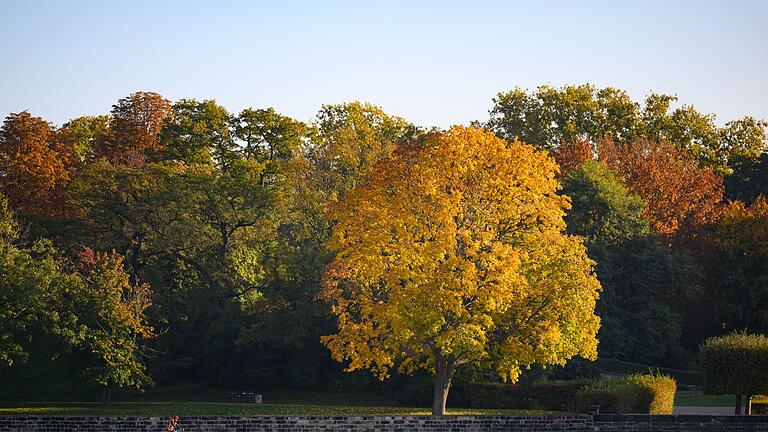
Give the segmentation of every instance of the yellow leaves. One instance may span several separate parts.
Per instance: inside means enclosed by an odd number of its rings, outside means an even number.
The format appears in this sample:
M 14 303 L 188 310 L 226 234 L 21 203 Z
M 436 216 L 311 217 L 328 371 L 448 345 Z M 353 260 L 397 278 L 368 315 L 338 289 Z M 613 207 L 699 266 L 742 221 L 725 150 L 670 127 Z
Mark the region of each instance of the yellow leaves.
M 429 134 L 422 142 L 401 147 L 393 156 L 377 165 L 366 183 L 349 191 L 344 198 L 330 209 L 329 218 L 337 222 L 329 246 L 338 256 L 327 272 L 322 298 L 330 302 L 339 324 L 339 333 L 322 339 L 337 360 L 348 360 L 350 370 L 366 368 L 383 377 L 399 358 L 410 366 L 428 364 L 434 352 L 461 362 L 493 360 L 509 379 L 516 379 L 520 367 L 535 362 L 558 363 L 575 354 L 592 356 L 596 348 L 595 335 L 600 322 L 593 312 L 599 286 L 580 240 L 565 236 L 563 216 L 569 200 L 556 195 L 555 164 L 548 156 L 521 142 L 510 143 L 478 128 L 455 127 L 446 132 Z

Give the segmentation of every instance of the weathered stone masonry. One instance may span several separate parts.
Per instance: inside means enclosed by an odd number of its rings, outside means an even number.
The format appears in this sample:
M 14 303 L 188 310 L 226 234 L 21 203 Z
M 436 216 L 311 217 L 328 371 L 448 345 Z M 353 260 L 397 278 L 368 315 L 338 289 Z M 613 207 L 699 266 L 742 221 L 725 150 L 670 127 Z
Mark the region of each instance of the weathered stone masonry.
M 205 432 L 218 431 L 237 432 L 276 431 L 309 432 L 349 431 L 362 432 L 407 431 L 424 432 L 496 431 L 536 432 L 540 431 L 607 432 L 644 432 L 648 431 L 671 432 L 715 431 L 722 432 L 768 432 L 768 416 L 736 417 L 716 416 L 618 415 L 516 416 L 491 415 L 487 416 L 449 416 L 445 417 L 411 416 L 320 416 L 182 417 L 178 425 L 186 432 Z M 0 416 L 0 432 L 20 431 L 27 432 L 94 432 L 113 431 L 136 432 L 161 432 L 166 430 L 168 417 L 26 416 Z

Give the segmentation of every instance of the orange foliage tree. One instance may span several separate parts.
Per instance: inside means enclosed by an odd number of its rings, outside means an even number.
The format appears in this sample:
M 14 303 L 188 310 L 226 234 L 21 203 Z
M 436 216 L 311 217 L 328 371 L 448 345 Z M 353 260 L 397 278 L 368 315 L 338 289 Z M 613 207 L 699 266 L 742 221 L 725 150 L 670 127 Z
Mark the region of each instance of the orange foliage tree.
M 632 191 L 640 196 L 647 204 L 645 214 L 652 223 L 656 231 L 664 235 L 683 237 L 693 236 L 699 228 L 716 220 L 721 212 L 721 205 L 724 190 L 722 178 L 709 168 L 699 166 L 696 160 L 684 151 L 676 149 L 674 145 L 664 142 L 641 140 L 619 145 L 610 140 L 605 140 L 599 144 L 599 156 L 624 182 Z
M 172 106 L 170 102 L 157 93 L 149 92 L 136 92 L 120 100 L 113 106 L 111 114 L 112 119 L 110 132 L 100 144 L 99 155 L 105 157 L 114 164 L 122 164 L 136 167 L 144 164 L 147 151 L 156 151 L 161 150 L 160 135 L 167 119 L 172 114 Z
M 551 152 L 560 169 L 559 176 L 562 178 L 566 177 L 571 173 L 577 170 L 585 161 L 593 159 L 595 155 L 590 139 L 585 139 L 581 140 L 572 138 L 569 142 L 563 139 L 559 147 Z
M 71 174 L 73 168 L 70 163 L 73 155 L 69 135 L 65 130 L 55 131 L 48 122 L 39 117 L 35 117 L 24 111 L 7 116 L 0 131 L 0 183 L 2 190 L 8 198 L 11 208 L 20 211 L 52 216 L 60 215 L 63 211 L 61 199 L 61 193 Z

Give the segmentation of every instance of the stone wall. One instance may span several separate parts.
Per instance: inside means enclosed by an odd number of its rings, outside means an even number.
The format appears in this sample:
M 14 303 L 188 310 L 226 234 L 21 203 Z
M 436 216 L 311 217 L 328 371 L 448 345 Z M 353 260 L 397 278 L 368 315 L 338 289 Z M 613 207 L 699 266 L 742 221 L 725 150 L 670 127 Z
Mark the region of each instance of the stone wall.
M 443 432 L 474 431 L 512 431 L 529 432 L 548 431 L 599 432 L 630 431 L 643 432 L 647 431 L 674 432 L 702 431 L 735 432 L 768 432 L 768 416 L 736 417 L 714 416 L 634 415 L 616 415 L 516 416 L 454 416 L 440 417 L 418 416 L 315 416 L 181 417 L 179 427 L 188 432 L 229 431 L 233 432 L 286 431 L 298 432 L 363 431 L 379 432 L 390 431 Z M 167 417 L 107 417 L 85 416 L 0 416 L 0 432 L 22 431 L 73 432 L 119 431 L 132 432 L 161 432 L 166 430 Z
M 768 432 L 768 416 L 718 416 L 696 415 L 648 415 L 638 414 L 632 415 L 606 414 L 593 416 L 591 423 L 595 431 L 604 432 L 622 432 L 626 431 L 639 432 L 686 432 L 690 431 L 747 432 Z

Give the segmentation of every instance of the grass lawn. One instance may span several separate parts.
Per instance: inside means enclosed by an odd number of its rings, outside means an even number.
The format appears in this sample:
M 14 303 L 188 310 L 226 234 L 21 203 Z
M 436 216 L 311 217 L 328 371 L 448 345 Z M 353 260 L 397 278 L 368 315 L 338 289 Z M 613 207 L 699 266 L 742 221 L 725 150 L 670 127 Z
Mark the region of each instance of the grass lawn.
M 735 395 L 706 395 L 698 391 L 677 391 L 675 399 L 675 405 L 678 406 L 731 406 L 735 406 Z M 752 400 L 755 402 L 768 402 L 768 396 L 754 396 Z
M 392 407 L 396 401 L 391 394 L 377 393 L 346 393 L 286 390 L 263 392 L 264 404 L 227 403 L 225 397 L 226 389 L 192 384 L 169 387 L 153 387 L 141 392 L 116 388 L 112 395 L 112 405 L 102 409 L 97 402 L 101 391 L 98 387 L 73 393 L 56 400 L 57 391 L 37 391 L 31 394 L 35 397 L 20 401 L 7 400 L 0 403 L 0 415 L 44 415 L 167 416 L 226 415 L 233 416 L 268 415 L 430 415 L 429 407 Z M 551 412 L 527 410 L 449 408 L 449 414 L 457 415 L 486 414 L 556 414 Z M 67 400 L 79 402 L 63 402 Z
M 115 402 L 106 408 L 102 408 L 96 403 L 29 403 L 13 405 L 0 405 L 0 415 L 55 415 L 148 416 L 196 416 L 213 415 L 236 416 L 271 415 L 313 415 L 317 416 L 354 415 L 430 415 L 430 409 L 424 408 L 345 406 L 257 404 L 240 404 L 189 402 Z M 556 414 L 551 412 L 527 410 L 473 409 L 459 409 L 448 409 L 450 415 L 503 414 Z

